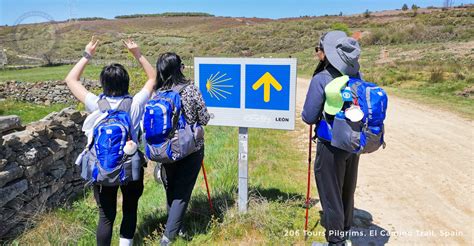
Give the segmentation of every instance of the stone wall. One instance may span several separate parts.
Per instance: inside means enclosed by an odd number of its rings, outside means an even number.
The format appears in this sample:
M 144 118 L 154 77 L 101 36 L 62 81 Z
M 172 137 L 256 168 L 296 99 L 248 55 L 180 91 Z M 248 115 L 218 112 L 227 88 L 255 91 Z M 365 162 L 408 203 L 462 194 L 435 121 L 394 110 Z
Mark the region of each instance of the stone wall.
M 70 92 L 64 81 L 54 81 L 34 82 L 8 81 L 4 83 L 0 83 L 0 99 L 5 98 L 15 99 L 16 100 L 48 105 L 54 103 L 75 103 L 77 101 Z M 96 81 L 85 80 L 81 83 L 88 89 L 100 87 L 100 83 Z
M 7 134 L 1 137 L 0 142 L 0 240 L 12 237 L 22 232 L 34 215 L 56 206 L 62 204 L 83 192 L 84 184 L 80 177 L 80 170 L 74 163 L 77 156 L 83 149 L 86 143 L 86 139 L 81 129 L 86 114 L 71 108 L 67 108 L 59 112 L 52 113 L 39 121 L 28 124 L 23 130 Z

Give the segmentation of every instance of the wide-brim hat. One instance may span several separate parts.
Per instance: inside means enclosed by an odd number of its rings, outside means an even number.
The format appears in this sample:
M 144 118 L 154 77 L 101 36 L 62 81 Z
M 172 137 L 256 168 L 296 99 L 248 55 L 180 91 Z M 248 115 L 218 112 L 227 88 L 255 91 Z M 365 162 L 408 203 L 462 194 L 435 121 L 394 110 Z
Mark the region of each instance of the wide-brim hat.
M 340 72 L 344 75 L 355 76 L 358 74 L 360 68 L 359 59 L 361 50 L 358 41 L 351 37 L 348 37 L 345 32 L 341 31 L 332 31 L 327 33 L 321 38 L 320 43 L 324 51 L 326 57 L 331 64 Z

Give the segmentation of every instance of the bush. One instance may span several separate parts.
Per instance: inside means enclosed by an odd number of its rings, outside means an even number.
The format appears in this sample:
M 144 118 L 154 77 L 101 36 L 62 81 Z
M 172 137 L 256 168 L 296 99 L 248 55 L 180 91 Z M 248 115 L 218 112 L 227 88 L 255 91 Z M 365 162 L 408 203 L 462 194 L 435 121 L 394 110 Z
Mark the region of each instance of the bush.
M 444 75 L 444 71 L 440 68 L 435 68 L 431 70 L 430 81 L 432 83 L 439 83 L 444 81 L 445 80 Z
M 364 17 L 367 18 L 369 18 L 371 14 L 371 12 L 367 9 L 364 13 Z
M 337 30 L 344 31 L 348 36 L 352 35 L 350 31 L 348 26 L 344 23 L 336 22 L 331 25 L 331 29 L 333 30 Z

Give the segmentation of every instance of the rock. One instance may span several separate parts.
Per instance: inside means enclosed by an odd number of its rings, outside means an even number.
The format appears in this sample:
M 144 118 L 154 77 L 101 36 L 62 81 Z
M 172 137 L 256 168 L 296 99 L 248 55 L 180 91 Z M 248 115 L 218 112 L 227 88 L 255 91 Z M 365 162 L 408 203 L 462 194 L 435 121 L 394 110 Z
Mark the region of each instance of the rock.
M 18 156 L 17 159 L 20 165 L 26 166 L 30 166 L 34 164 L 37 160 L 38 151 L 34 148 L 32 148 L 30 149 L 22 155 Z
M 7 159 L 0 159 L 0 170 L 3 170 L 4 168 L 7 164 Z
M 13 115 L 9 115 L 11 116 L 0 116 L 0 133 L 16 129 L 23 127 L 21 125 L 21 121 L 19 117 L 20 116 Z
M 4 145 L 8 146 L 12 146 L 20 144 L 26 144 L 32 140 L 33 140 L 33 137 L 29 131 L 22 131 L 18 132 L 14 132 L 6 135 L 2 137 L 4 140 Z
M 7 203 L 13 199 L 18 195 L 22 193 L 28 189 L 28 183 L 26 179 L 17 182 L 6 187 L 0 188 L 0 207 L 2 207 Z
M 14 237 L 16 233 L 21 233 L 28 221 L 33 216 L 63 203 L 72 197 L 82 193 L 84 182 L 80 177 L 80 168 L 74 164 L 75 159 L 85 146 L 86 138 L 81 130 L 81 125 L 87 114 L 79 112 L 70 107 L 59 112 L 53 113 L 39 121 L 28 124 L 24 130 L 8 134 L 0 138 L 0 238 L 9 237 Z M 33 96 L 29 95 L 29 88 L 17 93 L 21 97 L 27 98 L 37 102 L 44 101 L 49 95 L 44 93 L 50 89 L 45 85 L 36 87 L 41 95 Z M 61 94 L 62 100 L 66 97 Z M 11 86 L 17 86 L 14 82 Z M 8 92 L 8 96 L 14 94 Z M 73 98 L 69 94 L 67 98 Z
M 9 182 L 18 178 L 22 177 L 23 173 L 23 169 L 15 165 L 8 165 L 10 166 L 7 170 L 0 172 L 0 188 L 2 187 Z
M 66 173 L 67 169 L 65 165 L 64 161 L 59 160 L 59 161 L 54 162 L 49 172 L 53 176 L 57 179 L 61 178 L 65 173 Z

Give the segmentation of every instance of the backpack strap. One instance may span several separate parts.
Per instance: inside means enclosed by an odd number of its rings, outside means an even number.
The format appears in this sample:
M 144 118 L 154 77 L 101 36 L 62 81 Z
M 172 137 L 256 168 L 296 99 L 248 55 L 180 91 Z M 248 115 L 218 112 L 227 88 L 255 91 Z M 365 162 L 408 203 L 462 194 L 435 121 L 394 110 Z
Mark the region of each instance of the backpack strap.
M 99 97 L 98 104 L 99 109 L 101 112 L 105 112 L 111 109 L 111 105 L 110 104 L 106 99 L 105 95 L 103 94 L 102 93 Z
M 131 105 L 133 101 L 132 97 L 130 95 L 126 95 L 119 104 L 116 110 L 125 111 L 125 112 L 129 112 L 131 108 Z
M 182 91 L 185 91 L 183 90 L 191 84 L 187 83 L 182 83 L 184 84 L 179 84 L 172 87 L 172 90 L 180 94 L 181 94 Z

